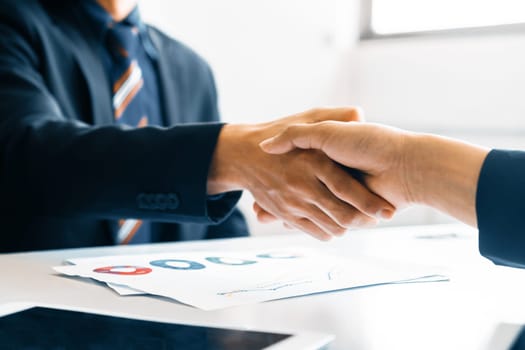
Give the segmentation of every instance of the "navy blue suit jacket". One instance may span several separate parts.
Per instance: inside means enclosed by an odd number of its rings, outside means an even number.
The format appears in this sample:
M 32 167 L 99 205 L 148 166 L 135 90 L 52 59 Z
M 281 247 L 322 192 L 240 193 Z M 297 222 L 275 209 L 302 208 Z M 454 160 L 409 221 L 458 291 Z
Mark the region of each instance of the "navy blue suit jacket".
M 190 49 L 152 27 L 147 28 L 159 54 L 158 67 L 163 110 L 171 128 L 148 127 L 140 129 L 127 129 L 113 124 L 110 84 L 97 51 L 99 47 L 77 2 L 35 0 L 3 0 L 0 6 L 0 252 L 109 245 L 113 244 L 110 220 L 127 217 L 153 220 L 152 235 L 154 241 L 186 240 L 247 235 L 247 228 L 241 213 L 234 208 L 241 193 L 229 193 L 213 201 L 207 197 L 206 188 L 208 169 L 222 124 L 218 122 L 217 98 L 213 77 L 208 65 Z
M 497 264 L 525 268 L 525 151 L 492 150 L 485 160 L 479 177 L 476 204 L 479 233 L 479 247 L 481 254 L 490 259 Z

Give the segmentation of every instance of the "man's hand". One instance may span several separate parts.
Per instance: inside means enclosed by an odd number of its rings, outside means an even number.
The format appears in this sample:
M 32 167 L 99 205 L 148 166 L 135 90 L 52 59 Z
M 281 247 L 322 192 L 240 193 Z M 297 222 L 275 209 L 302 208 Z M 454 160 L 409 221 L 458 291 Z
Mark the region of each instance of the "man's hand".
M 399 209 L 412 204 L 424 204 L 443 211 L 471 225 L 476 225 L 475 206 L 475 196 L 480 169 L 488 151 L 484 148 L 438 136 L 413 133 L 376 124 L 358 123 L 344 123 L 327 121 L 316 124 L 307 124 L 291 126 L 276 136 L 261 143 L 261 148 L 270 154 L 284 154 L 288 152 L 295 152 L 299 149 L 309 149 L 322 152 L 337 162 L 351 168 L 358 169 L 364 173 L 364 181 L 367 187 L 387 200 Z
M 405 163 L 406 150 L 404 150 L 406 139 L 411 135 L 400 130 L 367 123 L 344 123 L 328 121 L 316 124 L 291 126 L 278 135 L 261 143 L 261 148 L 271 154 L 282 154 L 299 149 L 311 149 L 322 152 L 335 161 L 348 167 L 362 171 L 364 181 L 369 188 L 385 197 L 397 208 L 402 208 L 416 201 L 409 186 L 413 181 Z
M 258 205 L 267 215 L 266 219 L 277 218 L 283 220 L 287 226 L 294 227 L 309 233 L 320 239 L 327 240 L 333 235 L 341 235 L 350 227 L 374 223 L 379 215 L 391 217 L 395 209 L 391 204 L 370 191 L 341 167 L 319 151 L 315 152 L 298 149 L 279 155 L 264 153 L 259 146 L 260 142 L 282 132 L 290 126 L 299 123 L 316 123 L 328 120 L 336 120 L 341 122 L 360 121 L 359 110 L 352 108 L 317 109 L 272 122 L 253 126 L 243 125 L 226 125 L 221 132 L 210 170 L 208 181 L 208 194 L 214 194 L 239 189 L 247 189 L 252 193 Z

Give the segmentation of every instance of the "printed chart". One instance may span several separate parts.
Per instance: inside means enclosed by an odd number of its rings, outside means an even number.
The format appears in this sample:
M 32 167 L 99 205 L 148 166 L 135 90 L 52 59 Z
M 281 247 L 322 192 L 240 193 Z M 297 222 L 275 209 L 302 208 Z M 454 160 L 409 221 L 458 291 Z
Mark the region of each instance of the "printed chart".
M 56 271 L 71 276 L 78 276 L 104 282 L 121 295 L 148 294 L 164 296 L 185 304 L 206 310 L 217 309 L 239 305 L 344 289 L 390 283 L 415 282 L 419 280 L 427 282 L 448 280 L 437 271 L 404 264 L 388 263 L 371 260 L 358 260 L 329 255 L 305 248 L 293 249 L 269 251 L 164 253 L 160 254 L 98 257 L 67 260 L 71 265 L 54 267 Z

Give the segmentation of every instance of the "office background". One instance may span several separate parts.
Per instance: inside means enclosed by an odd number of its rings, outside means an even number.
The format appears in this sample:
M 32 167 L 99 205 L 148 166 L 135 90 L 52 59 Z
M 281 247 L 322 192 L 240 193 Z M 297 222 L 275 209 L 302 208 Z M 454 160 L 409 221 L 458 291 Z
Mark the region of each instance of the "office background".
M 431 35 L 415 35 L 386 38 L 361 39 L 363 24 L 363 8 L 361 0 L 204 0 L 184 1 L 141 0 L 140 5 L 144 18 L 192 47 L 208 60 L 216 75 L 222 114 L 225 121 L 237 123 L 266 121 L 317 106 L 336 105 L 359 105 L 365 108 L 367 121 L 386 123 L 398 127 L 456 137 L 494 147 L 525 149 L 525 31 L 522 27 L 500 30 L 477 30 Z M 385 225 L 424 224 L 452 222 L 450 218 L 426 208 L 407 209 Z M 258 235 L 285 232 L 280 224 L 262 225 L 257 223 L 251 211 L 252 199 L 246 193 L 240 203 L 254 234 Z

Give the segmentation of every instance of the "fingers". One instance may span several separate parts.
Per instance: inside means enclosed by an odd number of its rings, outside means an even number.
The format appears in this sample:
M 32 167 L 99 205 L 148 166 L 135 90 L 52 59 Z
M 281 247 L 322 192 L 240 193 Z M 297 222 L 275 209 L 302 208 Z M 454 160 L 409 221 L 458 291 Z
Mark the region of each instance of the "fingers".
M 299 197 L 304 198 L 310 198 L 309 201 L 312 207 L 308 208 L 305 216 L 315 223 L 325 231 L 336 236 L 344 234 L 348 228 L 373 224 L 377 223 L 376 216 L 377 212 L 386 208 L 393 211 L 393 207 L 383 199 L 372 193 L 351 176 L 344 171 L 336 164 L 324 156 L 319 156 L 312 161 L 315 172 L 316 180 L 308 185 L 298 184 Z M 366 211 L 355 206 L 352 202 L 344 200 L 336 195 L 326 184 L 341 183 L 345 183 L 349 181 L 354 182 L 356 189 L 358 189 L 357 193 L 346 194 L 346 197 L 359 204 L 366 203 Z
M 333 236 L 329 234 L 324 231 L 316 224 L 310 220 L 306 218 L 302 218 L 297 220 L 289 224 L 295 228 L 307 233 L 316 238 L 323 241 L 329 241 Z
M 327 138 L 331 134 L 324 132 L 323 128 L 319 128 L 320 124 L 296 124 L 289 127 L 279 134 L 260 143 L 260 147 L 266 152 L 272 154 L 281 154 L 286 153 L 296 148 L 305 149 L 322 149 L 322 146 Z
M 257 216 L 258 221 L 264 223 L 272 222 L 278 219 L 282 220 L 286 228 L 294 228 L 307 233 L 320 240 L 327 240 L 334 236 L 341 236 L 346 232 L 346 228 L 340 225 L 315 205 L 311 204 L 307 201 L 301 200 L 299 194 L 295 197 L 280 201 L 277 206 L 271 206 L 266 207 L 258 203 L 254 203 L 253 208 Z M 262 199 L 264 203 L 269 204 L 272 202 Z
M 273 127 L 277 127 L 273 136 L 284 130 L 303 124 L 306 125 L 314 124 L 319 125 L 328 122 L 342 123 L 346 124 L 349 122 L 359 122 L 364 121 L 363 112 L 359 107 L 346 107 L 342 108 L 322 108 L 314 109 L 276 121 L 276 122 L 267 124 Z M 290 144 L 285 151 L 279 153 L 284 153 L 292 149 L 293 144 Z M 294 146 L 298 148 L 318 148 L 308 146 L 302 147 L 298 145 Z M 272 154 L 277 152 L 268 152 Z M 299 134 L 295 136 L 301 136 Z M 317 134 L 313 136 L 319 136 Z
M 288 174 L 296 173 L 294 177 L 284 180 L 287 184 L 285 197 L 281 191 L 267 191 L 256 200 L 260 203 L 254 203 L 254 210 L 259 221 L 265 223 L 283 219 L 287 227 L 293 227 L 304 231 L 321 240 L 325 240 L 332 236 L 339 236 L 344 234 L 348 228 L 368 226 L 376 224 L 378 219 L 389 219 L 394 215 L 395 207 L 387 201 L 371 191 L 359 181 L 353 177 L 339 165 L 328 158 L 323 153 L 312 151 L 299 151 L 290 154 L 291 162 L 295 162 L 296 166 L 290 168 Z M 274 196 L 280 196 L 279 200 Z
M 325 186 L 319 186 L 322 187 L 319 191 L 318 199 L 315 205 L 327 216 L 340 227 L 344 228 L 345 232 L 349 228 L 367 226 L 373 225 L 377 223 L 375 212 L 371 215 L 338 198 Z M 329 231 L 337 236 L 345 233 L 334 230 Z
M 325 121 L 338 121 L 343 122 L 360 121 L 364 121 L 364 116 L 363 112 L 361 108 L 352 106 L 353 107 L 325 108 L 315 108 L 300 114 L 295 122 L 296 123 L 317 123 Z
M 357 181 L 336 165 L 327 160 L 332 167 L 325 166 L 321 178 L 324 179 L 328 178 L 327 172 L 335 173 L 345 181 L 351 180 L 355 181 L 356 194 L 347 195 L 348 197 L 366 209 L 367 213 L 342 200 L 332 193 L 324 183 L 316 177 L 313 182 L 296 183 L 294 187 L 294 197 L 281 198 L 278 206 L 265 208 L 256 202 L 253 207 L 259 221 L 263 223 L 271 222 L 280 219 L 286 223 L 285 227 L 293 227 L 309 233 L 319 239 L 326 240 L 327 236 L 342 236 L 348 228 L 368 226 L 376 224 L 378 211 L 384 210 L 385 206 L 393 212 L 393 207 L 381 198 L 370 192 Z M 324 180 L 335 182 L 339 180 L 335 179 Z M 354 198 L 362 195 L 365 198 Z M 267 204 L 271 202 L 262 200 Z
M 324 241 L 330 240 L 332 237 L 332 235 L 326 232 L 317 224 L 311 220 L 306 218 L 295 218 L 290 221 L 284 221 L 283 226 L 287 229 L 294 229 L 294 228 L 307 233 L 317 239 Z M 277 220 L 276 217 L 265 210 L 258 204 L 255 201 L 253 208 L 257 215 L 259 222 L 266 223 L 271 222 Z
M 317 226 L 321 231 L 329 235 L 338 236 L 342 236 L 346 232 L 348 227 L 341 225 L 328 214 L 323 211 L 318 205 L 313 204 L 306 208 L 306 213 L 305 217 L 311 222 Z
M 283 226 L 288 229 L 293 229 L 293 227 L 289 224 L 285 222 L 283 222 Z
M 284 221 L 283 226 L 288 229 L 297 229 L 307 233 L 319 240 L 326 241 L 330 239 L 334 236 L 342 236 L 346 231 L 347 229 L 333 222 L 331 217 L 319 211 L 316 207 L 312 206 L 310 210 L 310 215 L 314 218 L 291 218 L 290 221 Z M 354 208 L 350 208 L 351 212 L 346 215 L 352 217 L 351 221 L 355 224 L 361 226 L 366 226 L 371 224 L 375 224 L 375 220 L 359 212 Z M 278 219 L 273 215 L 268 212 L 255 202 L 253 208 L 256 213 L 259 222 L 264 223 L 272 222 Z M 326 232 L 322 227 L 327 226 L 331 227 L 330 233 Z
M 262 223 L 267 223 L 275 221 L 279 219 L 283 220 L 284 226 L 289 229 L 295 228 L 307 233 L 321 240 L 326 240 L 331 239 L 332 235 L 339 236 L 345 233 L 346 228 L 341 226 L 316 206 L 297 200 L 291 200 L 287 203 L 283 203 L 281 208 L 266 210 L 255 202 L 253 208 L 256 213 L 258 221 Z M 289 208 L 295 208 L 292 210 Z
M 309 198 L 311 206 L 302 208 L 302 216 L 307 218 L 324 232 L 336 236 L 342 236 L 348 228 L 355 227 L 369 226 L 377 223 L 377 219 L 386 217 L 385 211 L 389 213 L 389 218 L 393 215 L 395 208 L 387 201 L 373 193 L 334 163 L 325 157 L 321 157 L 314 163 L 316 171 L 317 181 L 307 184 L 296 184 L 299 198 Z M 351 187 L 346 184 L 351 183 Z
M 278 218 L 265 210 L 256 202 L 254 202 L 253 205 L 253 209 L 259 222 L 264 223 L 268 223 L 273 222 L 278 220 Z
M 335 163 L 328 161 L 324 167 L 323 171 L 318 172 L 317 177 L 326 187 L 326 191 L 332 194 L 340 200 L 342 204 L 334 206 L 334 201 L 324 203 L 323 210 L 333 216 L 336 221 L 344 226 L 356 226 L 356 223 L 350 222 L 351 218 L 358 216 L 351 212 L 356 210 L 372 218 L 381 219 L 391 219 L 395 212 L 395 207 L 390 203 L 370 190 Z M 327 198 L 326 194 L 319 198 Z M 366 221 L 364 217 L 359 219 Z
M 385 164 L 390 164 L 392 158 L 398 155 L 396 148 L 401 139 L 395 137 L 393 132 L 372 124 L 360 123 L 344 123 L 332 121 L 325 121 L 315 124 L 301 124 L 289 126 L 275 136 L 260 143 L 259 147 L 265 152 L 276 155 L 287 153 L 295 149 L 311 149 L 320 150 L 333 160 L 350 168 L 356 168 L 367 172 L 385 169 Z

